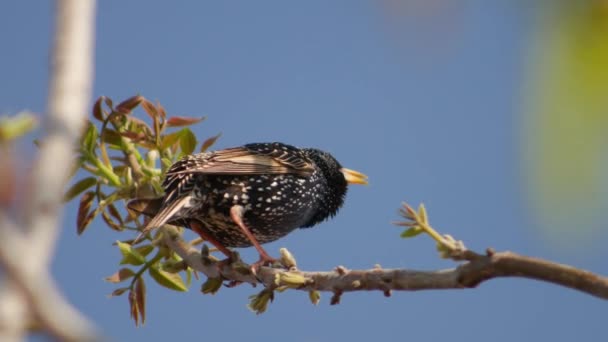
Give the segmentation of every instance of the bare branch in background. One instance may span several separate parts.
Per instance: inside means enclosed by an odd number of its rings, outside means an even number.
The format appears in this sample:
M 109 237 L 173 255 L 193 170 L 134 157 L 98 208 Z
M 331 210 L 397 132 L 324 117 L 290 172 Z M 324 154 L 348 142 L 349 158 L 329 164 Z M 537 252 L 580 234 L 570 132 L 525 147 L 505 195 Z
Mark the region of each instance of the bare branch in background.
M 9 215 L 8 208 L 2 208 L 0 215 L 0 260 L 6 276 L 0 304 L 0 341 L 18 341 L 23 339 L 32 326 L 36 326 L 60 340 L 69 341 L 86 341 L 99 339 L 91 324 L 74 308 L 69 304 L 56 287 L 48 270 L 60 228 L 63 192 L 68 176 L 69 165 L 73 163 L 75 143 L 85 122 L 91 95 L 93 75 L 95 0 L 57 0 L 56 5 L 55 30 L 52 55 L 45 133 L 29 184 L 31 186 L 26 208 L 20 208 L 25 222 L 15 222 L 15 215 Z

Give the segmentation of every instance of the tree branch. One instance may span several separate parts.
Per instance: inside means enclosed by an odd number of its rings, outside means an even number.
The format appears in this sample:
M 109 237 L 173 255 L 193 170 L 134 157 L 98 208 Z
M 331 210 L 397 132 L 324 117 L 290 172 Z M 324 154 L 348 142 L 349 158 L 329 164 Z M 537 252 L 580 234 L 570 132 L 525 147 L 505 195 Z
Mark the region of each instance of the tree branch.
M 222 277 L 223 280 L 260 284 L 272 289 L 282 286 L 308 291 L 327 291 L 339 294 L 344 292 L 377 290 L 389 295 L 391 290 L 406 291 L 472 288 L 487 280 L 499 277 L 521 277 L 539 280 L 574 289 L 604 299 L 608 299 L 608 278 L 572 267 L 540 259 L 528 257 L 509 252 L 494 253 L 490 251 L 485 255 L 467 251 L 464 255 L 467 260 L 456 268 L 432 271 L 397 269 L 383 269 L 379 267 L 367 270 L 348 270 L 341 266 L 330 272 L 313 272 L 262 267 L 256 275 L 248 271 L 249 266 L 240 262 L 232 264 L 218 262 L 203 255 L 192 246 L 183 240 L 178 235 L 165 233 L 164 242 L 184 260 L 192 269 L 202 272 L 210 278 Z

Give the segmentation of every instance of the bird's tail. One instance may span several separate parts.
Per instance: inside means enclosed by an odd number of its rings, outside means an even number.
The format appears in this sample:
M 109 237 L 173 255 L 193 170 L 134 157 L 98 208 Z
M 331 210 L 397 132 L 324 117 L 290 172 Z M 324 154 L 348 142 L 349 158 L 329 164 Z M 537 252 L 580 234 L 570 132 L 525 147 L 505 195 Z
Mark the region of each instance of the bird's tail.
M 161 207 L 150 221 L 146 225 L 132 243 L 133 245 L 137 243 L 149 232 L 169 222 L 177 212 L 185 206 L 190 200 L 190 196 L 184 196 L 173 201 Z M 129 204 L 129 208 L 147 215 L 151 215 L 151 211 L 155 209 L 154 207 L 158 205 L 157 199 L 139 208 L 134 208 L 138 203 L 141 206 L 140 202 L 133 205 Z

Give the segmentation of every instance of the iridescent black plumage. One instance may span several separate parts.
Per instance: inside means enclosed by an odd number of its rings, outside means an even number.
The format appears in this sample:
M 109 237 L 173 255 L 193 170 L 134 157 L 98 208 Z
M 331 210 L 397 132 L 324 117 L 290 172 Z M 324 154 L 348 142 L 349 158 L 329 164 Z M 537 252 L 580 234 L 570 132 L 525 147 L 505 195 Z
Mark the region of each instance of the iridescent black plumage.
M 311 227 L 335 215 L 344 202 L 348 183 L 366 184 L 364 175 L 344 168 L 328 153 L 312 148 L 299 149 L 282 143 L 256 143 L 218 151 L 187 156 L 171 166 L 162 185 L 165 190 L 165 196 L 151 203 L 156 214 L 143 230 L 143 233 L 167 223 L 196 227 L 198 232 L 212 241 L 225 247 L 238 247 L 259 246 L 244 233 L 248 229 L 256 240 L 261 244 L 279 239 L 297 228 Z M 243 223 L 238 225 L 239 216 Z

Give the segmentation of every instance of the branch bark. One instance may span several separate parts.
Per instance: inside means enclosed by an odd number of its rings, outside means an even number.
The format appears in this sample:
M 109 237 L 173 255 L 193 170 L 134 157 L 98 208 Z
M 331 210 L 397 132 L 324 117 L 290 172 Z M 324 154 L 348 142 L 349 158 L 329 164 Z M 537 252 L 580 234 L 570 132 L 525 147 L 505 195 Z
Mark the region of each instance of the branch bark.
M 464 263 L 455 268 L 432 271 L 375 268 L 366 270 L 349 270 L 343 267 L 327 272 L 313 272 L 262 267 L 256 274 L 242 271 L 247 269 L 249 265 L 216 262 L 202 255 L 199 251 L 176 235 L 164 233 L 164 242 L 174 251 L 193 269 L 201 272 L 211 278 L 221 277 L 225 280 L 250 283 L 254 285 L 259 284 L 269 288 L 284 286 L 307 291 L 326 291 L 333 292 L 339 302 L 339 296 L 344 292 L 377 290 L 389 295 L 392 290 L 407 291 L 473 288 L 485 281 L 501 277 L 521 277 L 543 281 L 570 288 L 604 299 L 608 299 L 608 278 L 587 271 L 545 260 L 524 256 L 510 252 L 494 252 L 490 250 L 485 255 L 466 250 L 458 259 L 465 259 Z M 293 275 L 297 275 L 297 281 L 293 282 Z M 292 277 L 284 277 L 287 272 Z

